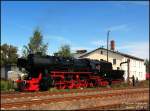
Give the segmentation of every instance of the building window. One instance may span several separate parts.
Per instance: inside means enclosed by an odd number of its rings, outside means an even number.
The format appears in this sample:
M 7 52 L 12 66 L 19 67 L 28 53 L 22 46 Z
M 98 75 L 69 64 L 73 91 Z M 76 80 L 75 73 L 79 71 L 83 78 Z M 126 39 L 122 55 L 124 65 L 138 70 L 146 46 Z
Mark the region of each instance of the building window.
M 103 51 L 100 51 L 101 54 L 103 54 Z
M 134 60 L 132 60 L 132 66 L 135 67 L 136 65 L 136 61 Z
M 116 59 L 113 59 L 113 65 L 117 64 L 116 63 Z
M 139 62 L 139 69 L 141 66 L 141 62 Z

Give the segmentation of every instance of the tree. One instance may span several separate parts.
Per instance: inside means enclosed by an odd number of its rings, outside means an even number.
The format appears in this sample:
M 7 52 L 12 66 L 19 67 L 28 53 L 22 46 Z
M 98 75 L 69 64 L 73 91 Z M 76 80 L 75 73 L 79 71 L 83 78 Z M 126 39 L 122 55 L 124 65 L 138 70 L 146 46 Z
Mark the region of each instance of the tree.
M 6 65 L 10 64 L 8 65 L 12 64 L 16 64 L 18 55 L 17 52 L 17 47 L 10 45 L 9 45 L 5 43 L 6 44 L 1 45 L 1 65 Z
M 54 53 L 55 56 L 70 57 L 72 57 L 71 51 L 70 50 L 70 46 L 68 45 L 62 45 L 57 53 Z
M 48 43 L 44 44 L 43 41 L 43 37 L 41 33 L 38 29 L 36 29 L 33 34 L 33 35 L 30 39 L 30 43 L 29 41 L 28 45 L 24 45 L 23 50 L 23 56 L 26 57 L 27 57 L 27 55 L 31 53 L 34 54 L 38 52 L 39 52 L 43 55 L 46 55 L 48 47 Z

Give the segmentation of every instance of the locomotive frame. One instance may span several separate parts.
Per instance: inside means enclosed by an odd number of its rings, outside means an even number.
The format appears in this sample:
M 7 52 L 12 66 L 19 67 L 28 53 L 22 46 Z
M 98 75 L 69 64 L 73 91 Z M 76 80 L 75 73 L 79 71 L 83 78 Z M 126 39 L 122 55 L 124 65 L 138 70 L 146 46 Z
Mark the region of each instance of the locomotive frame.
M 120 83 L 123 82 L 123 78 L 117 78 L 114 76 L 111 80 L 107 77 L 105 76 L 101 76 L 102 72 L 98 72 L 101 70 L 100 69 L 101 66 L 97 65 L 100 61 L 98 61 L 88 60 L 89 63 L 95 62 L 95 68 L 94 70 L 89 68 L 90 67 L 81 68 L 75 71 L 76 70 L 69 69 L 69 65 L 67 65 L 68 70 L 67 68 L 67 70 L 56 69 L 59 67 L 52 69 L 51 70 L 52 65 L 46 65 L 46 68 L 39 65 L 40 63 L 38 65 L 40 66 L 30 67 L 30 71 L 31 71 L 28 78 L 24 80 L 19 79 L 16 81 L 18 84 L 18 89 L 22 91 L 32 91 L 47 90 L 51 87 L 55 87 L 58 89 L 64 89 L 68 88 L 69 89 L 78 88 L 97 87 L 106 86 L 112 84 Z M 108 75 L 118 72 L 116 73 L 120 74 L 119 70 L 112 70 L 105 66 L 105 69 L 103 65 L 102 64 L 102 68 L 106 70 L 102 71 Z M 25 63 L 20 62 L 18 66 L 22 65 L 22 67 L 28 66 L 30 65 L 32 66 L 35 65 L 30 63 L 26 65 L 25 60 L 22 61 Z M 35 57 L 30 55 L 27 57 L 31 57 L 27 60 L 29 60 L 29 63 Z M 46 74 L 43 73 L 45 69 L 47 70 L 51 69 L 49 72 L 48 70 Z M 32 73 L 38 73 L 37 76 L 38 77 L 31 76 L 35 74 Z M 104 64 L 108 64 L 110 66 L 111 63 L 107 62 L 102 63 Z M 41 56 L 37 56 L 41 59 L 44 58 L 45 60 L 45 57 Z M 81 58 L 81 60 L 82 61 L 78 60 L 80 64 L 81 61 L 83 62 Z M 62 62 L 60 66 L 63 67 Z M 47 58 L 49 56 L 46 56 L 46 60 Z M 41 62 L 43 65 L 43 61 Z M 106 73 L 108 73 L 109 71 L 109 74 Z M 28 69 L 27 67 L 26 69 Z M 99 69 L 97 69 L 98 67 Z M 36 71 L 37 70 L 39 71 Z

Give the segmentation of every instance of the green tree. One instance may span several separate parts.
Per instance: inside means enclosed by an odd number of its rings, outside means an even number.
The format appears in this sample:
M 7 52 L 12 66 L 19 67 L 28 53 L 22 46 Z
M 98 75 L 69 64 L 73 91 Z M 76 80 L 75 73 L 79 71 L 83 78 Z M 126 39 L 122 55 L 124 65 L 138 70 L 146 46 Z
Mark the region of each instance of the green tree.
M 57 56 L 68 57 L 72 57 L 71 50 L 70 51 L 70 46 L 68 45 L 62 45 L 57 53 L 55 53 L 53 54 Z
M 16 64 L 18 55 L 17 52 L 17 47 L 10 45 L 9 45 L 5 43 L 6 44 L 1 45 L 1 65 L 15 64 Z
M 30 42 L 26 45 L 23 46 L 23 56 L 26 57 L 27 57 L 27 55 L 31 53 L 34 54 L 38 52 L 39 52 L 43 55 L 46 55 L 48 47 L 48 43 L 44 44 L 46 43 L 43 43 L 43 37 L 40 31 L 38 30 L 40 29 L 36 29 L 33 34 L 34 35 L 30 38 Z

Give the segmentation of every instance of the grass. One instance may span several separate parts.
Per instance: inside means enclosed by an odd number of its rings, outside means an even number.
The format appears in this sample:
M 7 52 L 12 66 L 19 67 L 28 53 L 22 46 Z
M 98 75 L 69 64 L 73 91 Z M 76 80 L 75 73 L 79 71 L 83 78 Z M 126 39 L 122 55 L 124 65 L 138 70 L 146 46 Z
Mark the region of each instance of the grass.
M 145 81 L 140 81 L 137 86 L 142 87 L 150 87 L 150 80 L 143 80 Z
M 51 88 L 50 87 L 49 92 L 77 92 L 78 90 L 82 90 L 80 89 L 59 89 L 55 88 Z
M 1 85 L 0 90 L 3 91 L 13 91 L 14 90 L 13 83 L 12 81 L 8 80 L 0 80 L 0 87 Z
M 120 88 L 124 88 L 133 87 L 133 85 L 132 87 L 132 82 L 129 84 L 124 82 L 124 83 L 119 84 L 115 84 L 111 85 L 111 88 L 115 88 L 113 89 Z M 134 84 L 136 85 L 134 87 L 136 87 L 136 88 L 141 87 L 149 87 L 149 82 L 150 80 L 142 80 L 144 81 L 140 81 Z
M 55 88 L 51 88 L 50 87 L 49 92 L 76 92 L 80 90 L 83 90 L 81 89 L 59 89 Z M 86 88 L 86 90 L 94 89 L 96 88 Z
M 9 80 L 0 80 L 1 90 L 2 91 L 14 91 L 14 89 L 13 82 Z M 78 91 L 83 89 L 60 89 L 52 88 L 51 88 L 50 87 L 49 92 L 77 92 Z M 127 88 L 132 86 L 132 82 L 129 86 L 127 83 L 123 83 L 119 84 L 115 84 L 111 85 L 112 90 L 113 89 L 126 88 Z M 143 81 L 139 81 L 136 85 L 135 87 L 149 87 L 149 82 L 150 80 L 145 80 Z M 84 88 L 84 89 L 89 90 L 94 90 L 99 88 L 103 89 L 107 89 L 107 87 L 98 87 L 96 88 Z
M 112 83 L 111 88 L 117 89 L 115 88 L 125 88 L 129 87 L 128 83 L 122 82 L 124 83 L 118 84 L 113 84 Z
M 124 82 L 120 84 L 114 84 L 110 86 L 110 88 L 115 89 L 127 88 L 132 87 L 132 82 L 130 85 L 127 83 Z M 80 90 L 83 90 L 81 89 L 63 89 L 51 88 L 50 87 L 49 92 L 76 92 Z M 145 81 L 140 81 L 137 83 L 135 83 L 135 87 L 138 87 L 136 88 L 141 87 L 149 87 L 149 80 L 143 80 Z M 95 90 L 99 88 L 103 89 L 107 89 L 109 87 L 95 87 L 93 88 L 85 88 L 83 89 L 90 90 Z

